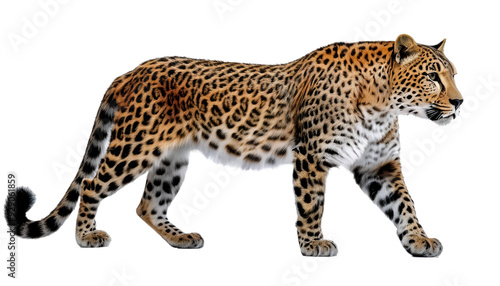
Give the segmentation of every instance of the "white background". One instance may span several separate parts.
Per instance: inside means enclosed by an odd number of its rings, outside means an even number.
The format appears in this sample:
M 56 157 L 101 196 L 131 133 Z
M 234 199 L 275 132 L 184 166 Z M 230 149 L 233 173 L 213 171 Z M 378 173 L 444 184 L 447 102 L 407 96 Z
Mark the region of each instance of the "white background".
M 199 250 L 181 250 L 172 248 L 135 215 L 146 177 L 141 177 L 101 204 L 97 217 L 98 226 L 114 238 L 109 248 L 81 249 L 74 241 L 76 210 L 57 234 L 38 240 L 18 239 L 18 280 L 7 278 L 6 263 L 8 256 L 6 226 L 2 218 L 0 234 L 0 281 L 13 285 L 143 285 L 149 284 L 250 285 L 499 285 L 499 185 L 499 124 L 498 113 L 500 92 L 498 10 L 490 1 L 276 1 L 224 0 L 188 1 L 10 1 L 0 3 L 1 87 L 0 122 L 1 126 L 0 171 L 4 196 L 8 170 L 17 172 L 20 184 L 30 186 L 39 197 L 28 218 L 39 219 L 53 209 L 68 187 L 76 171 L 102 96 L 113 79 L 151 58 L 174 55 L 231 61 L 274 64 L 294 60 L 319 47 L 338 41 L 393 40 L 401 33 L 409 33 L 418 43 L 435 44 L 447 37 L 445 53 L 458 69 L 457 84 L 465 99 L 460 118 L 449 126 L 440 127 L 428 121 L 412 117 L 400 117 L 402 149 L 406 180 L 421 222 L 429 236 L 439 238 L 445 247 L 442 256 L 433 259 L 413 258 L 400 246 L 394 227 L 358 188 L 348 170 L 332 169 L 328 180 L 323 229 L 326 237 L 335 241 L 340 249 L 337 257 L 320 259 L 301 257 L 294 227 L 295 212 L 290 165 L 259 171 L 234 171 L 213 163 L 194 152 L 183 189 L 169 210 L 171 220 L 185 231 L 196 231 L 204 235 L 205 247 Z

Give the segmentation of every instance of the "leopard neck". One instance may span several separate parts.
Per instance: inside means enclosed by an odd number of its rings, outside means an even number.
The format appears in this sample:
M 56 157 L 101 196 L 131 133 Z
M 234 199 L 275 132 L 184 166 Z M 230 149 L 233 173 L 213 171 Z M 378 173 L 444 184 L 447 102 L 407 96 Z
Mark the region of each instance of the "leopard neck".
M 369 113 L 378 112 L 388 112 L 390 92 L 389 76 L 391 71 L 393 42 L 362 42 L 353 44 L 345 43 L 337 43 L 318 49 L 303 57 L 284 66 L 288 74 L 293 74 L 290 88 L 294 97 L 292 106 L 295 110 L 304 104 L 304 99 L 310 95 L 325 92 L 330 95 L 343 97 L 349 99 L 349 103 L 354 108 L 360 110 L 371 109 Z

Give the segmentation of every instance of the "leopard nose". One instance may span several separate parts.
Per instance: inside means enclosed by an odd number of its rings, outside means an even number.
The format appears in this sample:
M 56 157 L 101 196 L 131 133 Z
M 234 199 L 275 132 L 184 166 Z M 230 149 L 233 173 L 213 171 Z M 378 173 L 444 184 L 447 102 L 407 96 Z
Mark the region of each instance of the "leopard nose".
M 461 105 L 463 101 L 463 99 L 450 99 L 449 101 L 455 108 L 455 110 L 459 108 L 460 104 Z

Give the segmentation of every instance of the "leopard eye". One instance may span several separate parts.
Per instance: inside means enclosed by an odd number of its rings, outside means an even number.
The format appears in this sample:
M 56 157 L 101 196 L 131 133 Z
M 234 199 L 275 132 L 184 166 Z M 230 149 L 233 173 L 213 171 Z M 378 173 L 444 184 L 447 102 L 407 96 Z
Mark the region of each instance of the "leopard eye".
M 439 79 L 438 75 L 436 74 L 438 73 L 433 72 L 428 74 L 430 80 L 433 81 L 438 81 Z

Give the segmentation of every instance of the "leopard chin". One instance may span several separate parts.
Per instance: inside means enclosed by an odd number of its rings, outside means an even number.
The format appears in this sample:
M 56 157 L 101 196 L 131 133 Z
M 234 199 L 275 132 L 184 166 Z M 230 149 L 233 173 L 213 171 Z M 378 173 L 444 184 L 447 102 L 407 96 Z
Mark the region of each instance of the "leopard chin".
M 435 123 L 442 126 L 449 124 L 452 120 L 456 118 L 455 114 L 453 114 L 447 117 L 436 120 L 434 120 Z

